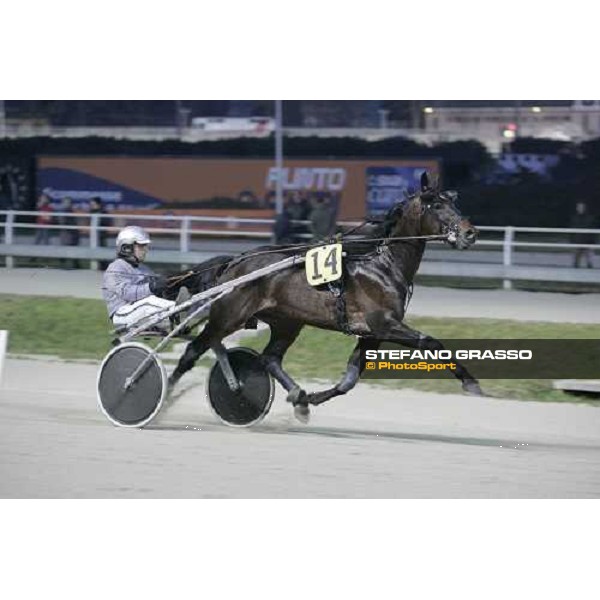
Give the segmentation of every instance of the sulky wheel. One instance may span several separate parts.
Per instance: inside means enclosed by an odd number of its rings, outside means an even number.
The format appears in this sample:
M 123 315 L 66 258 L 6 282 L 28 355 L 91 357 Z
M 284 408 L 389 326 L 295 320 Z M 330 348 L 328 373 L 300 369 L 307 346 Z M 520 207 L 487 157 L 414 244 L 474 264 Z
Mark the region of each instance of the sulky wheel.
M 230 389 L 228 385 L 218 362 L 214 364 L 210 371 L 208 379 L 208 398 L 210 406 L 220 420 L 231 426 L 246 427 L 260 422 L 266 415 L 270 409 L 274 395 L 274 387 L 272 379 L 263 366 L 259 354 L 250 349 L 241 347 L 227 350 L 228 359 L 233 371 L 241 385 L 241 389 L 235 392 Z
M 167 393 L 167 375 L 161 360 L 146 346 L 140 343 L 130 342 L 118 346 L 109 352 L 100 368 L 97 381 L 97 393 L 99 405 L 105 416 L 117 426 L 130 427 L 142 427 L 151 421 L 159 411 Z M 129 385 L 132 376 L 136 379 Z

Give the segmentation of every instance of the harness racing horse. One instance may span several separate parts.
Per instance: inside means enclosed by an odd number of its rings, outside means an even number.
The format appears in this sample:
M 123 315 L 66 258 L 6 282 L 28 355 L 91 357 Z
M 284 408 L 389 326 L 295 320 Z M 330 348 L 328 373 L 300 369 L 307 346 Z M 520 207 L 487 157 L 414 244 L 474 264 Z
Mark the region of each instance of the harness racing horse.
M 266 369 L 288 392 L 287 400 L 294 405 L 296 416 L 306 422 L 310 405 L 317 405 L 354 388 L 360 376 L 360 351 L 366 347 L 377 348 L 381 342 L 393 342 L 421 350 L 443 350 L 441 342 L 406 325 L 403 321 L 414 278 L 424 253 L 427 238 L 442 237 L 453 247 L 467 250 L 477 239 L 477 230 L 457 211 L 455 192 L 440 192 L 423 173 L 420 192 L 394 205 L 381 223 L 364 225 L 370 230 L 365 238 L 343 241 L 346 253 L 343 291 L 328 287 L 315 288 L 308 284 L 303 268 L 292 267 L 242 286 L 213 304 L 207 326 L 189 345 L 170 378 L 170 386 L 174 385 L 210 347 L 221 363 L 226 353 L 221 340 L 240 329 L 254 316 L 270 325 L 271 337 L 262 354 L 262 360 Z M 342 379 L 331 388 L 320 392 L 308 394 L 282 368 L 283 357 L 305 325 L 351 334 L 358 338 Z M 229 281 L 276 262 L 289 255 L 284 249 L 271 248 L 267 251 L 255 251 L 221 264 L 218 284 Z M 452 373 L 462 382 L 463 391 L 471 394 L 483 395 L 478 382 L 460 363 Z M 352 253 L 351 249 L 370 241 L 377 251 Z M 389 239 L 388 243 L 376 244 L 382 238 Z

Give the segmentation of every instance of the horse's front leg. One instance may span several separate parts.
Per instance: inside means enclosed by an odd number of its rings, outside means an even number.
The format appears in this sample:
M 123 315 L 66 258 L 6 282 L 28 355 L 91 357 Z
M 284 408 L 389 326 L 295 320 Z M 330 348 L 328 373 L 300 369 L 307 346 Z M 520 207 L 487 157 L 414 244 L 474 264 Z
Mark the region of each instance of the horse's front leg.
M 444 346 L 440 341 L 433 337 L 422 333 L 410 327 L 403 322 L 388 324 L 388 329 L 384 334 L 382 331 L 383 341 L 388 341 L 400 344 L 410 348 L 422 350 L 443 350 Z M 485 395 L 482 390 L 478 381 L 460 362 L 454 361 L 457 368 L 451 372 L 455 377 L 461 381 L 463 390 L 468 394 L 481 396 Z
M 261 356 L 264 367 L 282 386 L 288 393 L 286 400 L 293 404 L 295 416 L 304 423 L 308 422 L 310 414 L 306 392 L 300 386 L 283 368 L 282 364 L 285 353 L 298 337 L 303 325 L 296 323 L 286 323 L 268 320 L 271 330 L 271 337 Z
M 313 405 L 319 405 L 337 396 L 345 394 L 355 387 L 364 369 L 364 363 L 362 370 L 360 363 L 361 351 L 368 349 L 377 349 L 381 343 L 377 340 L 368 338 L 359 339 L 348 361 L 346 370 L 341 380 L 333 387 L 327 390 L 320 392 L 312 393 L 308 395 L 308 402 Z

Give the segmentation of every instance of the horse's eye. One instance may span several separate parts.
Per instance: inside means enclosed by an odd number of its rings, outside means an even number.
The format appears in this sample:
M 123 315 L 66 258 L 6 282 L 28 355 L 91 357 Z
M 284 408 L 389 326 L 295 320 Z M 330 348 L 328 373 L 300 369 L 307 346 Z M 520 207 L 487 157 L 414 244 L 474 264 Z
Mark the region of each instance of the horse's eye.
M 440 202 L 434 202 L 432 206 L 435 210 L 438 210 L 442 208 L 443 204 Z

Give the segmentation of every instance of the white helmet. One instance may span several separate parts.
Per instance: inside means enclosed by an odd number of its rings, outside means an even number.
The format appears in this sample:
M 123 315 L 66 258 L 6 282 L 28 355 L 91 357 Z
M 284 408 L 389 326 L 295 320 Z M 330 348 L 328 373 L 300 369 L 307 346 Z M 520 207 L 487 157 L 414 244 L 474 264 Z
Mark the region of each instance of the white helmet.
M 119 256 L 127 255 L 131 255 L 133 251 L 133 244 L 147 245 L 151 243 L 150 237 L 145 230 L 138 226 L 127 226 L 120 231 L 117 237 L 116 242 L 117 252 Z

